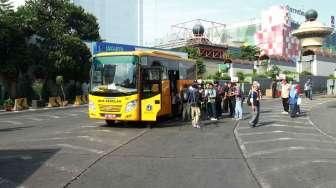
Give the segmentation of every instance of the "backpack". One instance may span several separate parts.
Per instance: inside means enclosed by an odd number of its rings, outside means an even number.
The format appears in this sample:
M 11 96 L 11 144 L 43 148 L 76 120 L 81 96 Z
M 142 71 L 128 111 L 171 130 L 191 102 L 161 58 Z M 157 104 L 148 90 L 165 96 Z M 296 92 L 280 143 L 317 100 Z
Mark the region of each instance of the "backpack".
M 183 95 L 182 98 L 185 103 L 188 99 L 188 90 L 186 89 L 184 89 L 182 95 Z
M 252 93 L 250 89 L 247 99 L 247 103 L 249 107 L 250 106 L 252 105 L 251 101 Z

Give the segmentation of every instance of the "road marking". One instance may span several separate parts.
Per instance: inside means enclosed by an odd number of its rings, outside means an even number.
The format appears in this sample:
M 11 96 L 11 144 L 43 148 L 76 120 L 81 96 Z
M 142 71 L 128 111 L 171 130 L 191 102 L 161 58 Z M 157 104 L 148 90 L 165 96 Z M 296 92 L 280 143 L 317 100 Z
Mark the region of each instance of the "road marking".
M 32 158 L 32 156 L 28 155 L 13 155 L 9 156 L 0 156 L 0 160 L 5 160 L 16 159 L 27 160 L 31 160 Z
M 17 184 L 17 183 L 14 182 L 10 180 L 0 177 L 0 185 L 6 185 L 3 187 L 17 187 Z M 17 188 L 23 188 L 25 187 L 21 186 L 19 187 Z
M 274 149 L 261 151 L 249 153 L 248 156 L 249 157 L 257 156 L 261 155 L 272 154 L 285 151 L 290 151 L 307 150 L 315 150 L 325 152 L 336 152 L 336 149 L 325 149 L 314 147 L 309 147 L 297 146 L 293 146 L 291 147 L 280 148 Z
M 74 117 L 79 116 L 79 114 L 71 113 L 73 114 L 66 114 L 69 116 Z
M 320 134 L 308 133 L 303 133 L 293 132 L 278 130 L 274 131 L 260 132 L 244 133 L 239 133 L 240 136 L 246 136 L 259 135 L 274 134 L 281 134 L 283 133 L 288 134 L 298 135 L 313 136 L 320 137 L 324 136 Z
M 294 121 L 289 119 L 287 120 L 280 119 L 270 118 L 266 119 L 262 118 L 260 121 L 261 123 L 264 122 L 270 121 L 277 122 L 288 123 L 303 124 L 307 124 L 308 126 L 308 122 L 302 121 Z
M 47 117 L 57 119 L 62 118 L 59 116 L 53 115 L 49 115 L 39 114 L 37 116 Z
M 109 133 L 113 131 L 109 130 L 97 130 L 97 132 L 105 132 Z
M 80 128 L 97 128 L 97 126 L 86 125 L 84 126 L 80 126 Z
M 7 123 L 15 125 L 23 125 L 23 123 L 16 121 L 5 121 L 1 120 L 0 122 L 3 123 Z
M 275 124 L 270 124 L 268 125 L 261 125 L 260 128 L 265 127 L 287 127 L 291 128 L 304 129 L 314 130 L 314 128 L 313 127 L 297 126 L 291 125 Z M 254 129 L 253 130 L 257 128 L 245 127 L 239 127 L 238 130 L 250 129 Z
M 64 147 L 67 148 L 81 150 L 90 152 L 98 154 L 100 154 L 104 153 L 104 151 L 93 149 L 85 147 L 77 146 L 69 144 L 56 144 L 56 146 Z
M 70 169 L 66 167 L 62 166 L 59 166 L 49 162 L 46 162 L 45 165 L 47 167 L 53 168 L 59 170 L 59 171 L 63 171 L 71 173 L 78 173 L 80 170 L 77 168 Z
M 287 165 L 283 164 L 280 164 L 282 165 L 278 167 L 274 167 L 268 170 L 260 172 L 260 174 L 265 174 L 267 175 L 268 173 L 282 170 L 286 170 L 287 171 L 289 169 L 293 168 L 302 167 L 308 164 L 313 163 L 330 163 L 335 165 L 336 163 L 335 161 L 325 160 L 312 160 L 308 161 L 305 161 L 294 164 Z
M 335 142 L 325 141 L 324 141 L 317 139 L 303 139 L 297 138 L 285 137 L 281 137 L 283 138 L 269 139 L 260 140 L 252 141 L 247 141 L 242 143 L 246 145 L 248 144 L 265 143 L 271 142 L 284 141 L 288 141 L 292 140 L 296 141 L 313 142 L 315 142 L 327 144 L 335 144 Z

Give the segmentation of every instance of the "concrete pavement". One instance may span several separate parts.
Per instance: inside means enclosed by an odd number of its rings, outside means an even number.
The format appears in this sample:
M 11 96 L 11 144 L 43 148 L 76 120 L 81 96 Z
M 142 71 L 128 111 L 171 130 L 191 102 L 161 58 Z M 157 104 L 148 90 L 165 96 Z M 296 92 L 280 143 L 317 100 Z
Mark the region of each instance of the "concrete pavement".
M 247 121 L 240 122 L 235 130 L 235 134 L 246 159 L 261 186 L 265 188 L 302 187 L 306 188 L 313 187 L 336 187 L 335 175 L 336 169 L 336 143 L 333 136 L 336 132 L 335 121 L 330 121 L 336 113 L 336 107 L 335 99 L 321 98 L 312 101 L 308 100 L 304 100 L 301 108 L 305 113 L 299 117 L 293 119 L 286 115 L 281 114 L 281 100 L 262 101 L 261 106 L 261 119 L 258 127 L 252 128 L 247 125 Z
M 202 129 L 196 129 L 183 122 L 165 122 L 152 129 L 137 125 L 121 125 L 113 127 L 107 127 L 103 121 L 94 121 L 87 118 L 87 108 L 76 108 L 53 111 L 41 111 L 34 113 L 7 114 L 0 117 L 0 187 L 114 187 L 234 187 L 258 187 L 258 186 L 245 161 L 234 138 L 233 131 L 235 124 L 231 119 L 225 119 L 218 122 L 206 122 Z

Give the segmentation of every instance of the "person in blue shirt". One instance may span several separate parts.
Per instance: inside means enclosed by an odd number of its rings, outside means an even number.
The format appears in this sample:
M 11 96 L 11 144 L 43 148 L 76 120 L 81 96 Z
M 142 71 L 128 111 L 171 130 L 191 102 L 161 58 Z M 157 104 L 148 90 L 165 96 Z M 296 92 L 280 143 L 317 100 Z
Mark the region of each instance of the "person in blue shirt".
M 297 112 L 298 108 L 298 104 L 297 104 L 299 96 L 299 94 L 296 87 L 296 84 L 293 84 L 290 91 L 289 96 L 289 101 L 290 113 L 290 117 L 294 118 L 295 117 L 296 117 Z

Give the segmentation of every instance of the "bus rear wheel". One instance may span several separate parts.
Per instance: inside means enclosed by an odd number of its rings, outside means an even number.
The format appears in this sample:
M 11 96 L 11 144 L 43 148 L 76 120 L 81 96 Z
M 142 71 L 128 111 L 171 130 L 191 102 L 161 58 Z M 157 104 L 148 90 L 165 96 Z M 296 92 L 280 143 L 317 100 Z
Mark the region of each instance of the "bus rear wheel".
M 115 120 L 105 120 L 107 125 L 110 126 L 112 126 L 116 124 Z

